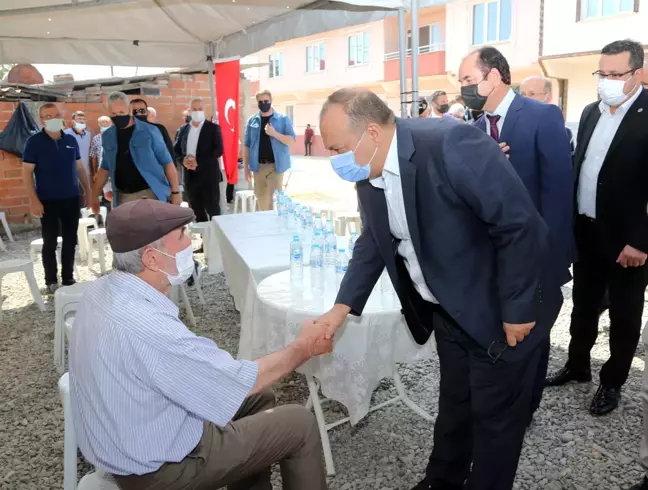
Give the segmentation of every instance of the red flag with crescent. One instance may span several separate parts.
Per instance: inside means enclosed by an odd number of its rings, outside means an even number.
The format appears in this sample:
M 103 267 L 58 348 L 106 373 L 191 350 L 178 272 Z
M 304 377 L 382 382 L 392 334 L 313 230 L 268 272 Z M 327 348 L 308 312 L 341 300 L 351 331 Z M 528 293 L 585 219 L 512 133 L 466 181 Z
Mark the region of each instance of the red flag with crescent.
M 223 142 L 223 160 L 227 182 L 235 185 L 238 181 L 238 161 L 240 128 L 239 115 L 240 65 L 240 59 L 215 63 L 215 85 L 219 124 L 221 129 Z

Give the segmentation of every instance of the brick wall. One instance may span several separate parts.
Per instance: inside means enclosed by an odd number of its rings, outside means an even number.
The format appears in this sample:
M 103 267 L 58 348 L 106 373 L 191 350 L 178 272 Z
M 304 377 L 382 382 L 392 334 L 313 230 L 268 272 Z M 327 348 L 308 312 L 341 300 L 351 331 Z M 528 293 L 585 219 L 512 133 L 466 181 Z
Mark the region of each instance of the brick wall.
M 209 100 L 211 95 L 208 74 L 195 74 L 191 75 L 172 73 L 146 84 L 146 87 L 160 88 L 160 96 L 136 95 L 129 95 L 130 98 L 142 98 L 157 111 L 158 123 L 165 125 L 172 139 L 177 129 L 183 124 L 182 112 L 187 109 L 192 96 L 205 98 L 207 118 L 211 113 Z M 0 151 L 0 211 L 6 212 L 9 222 L 28 222 L 32 220 L 29 210 L 29 204 L 21 174 L 21 160 L 13 155 Z M 76 92 L 68 99 L 59 103 L 68 119 L 74 111 L 81 110 L 85 112 L 88 122 L 88 128 L 93 135 L 99 131 L 97 120 L 101 115 L 108 115 L 104 105 L 107 94 L 118 87 L 90 87 L 84 90 Z M 5 127 L 18 103 L 0 101 L 0 131 Z M 245 107 L 250 91 L 246 81 L 242 80 L 241 97 L 243 110 L 241 114 L 242 124 L 249 115 Z

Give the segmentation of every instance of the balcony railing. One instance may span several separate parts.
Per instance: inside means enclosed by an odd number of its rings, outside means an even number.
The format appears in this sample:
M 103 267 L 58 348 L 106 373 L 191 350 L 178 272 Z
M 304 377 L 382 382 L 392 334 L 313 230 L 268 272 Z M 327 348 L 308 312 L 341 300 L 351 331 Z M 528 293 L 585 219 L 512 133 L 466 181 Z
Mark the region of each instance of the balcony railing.
M 445 43 L 436 43 L 429 45 L 419 46 L 419 54 L 423 54 L 432 52 L 445 51 Z M 386 53 L 383 60 L 387 61 L 397 59 L 399 58 L 399 51 L 395 51 L 397 52 Z M 409 49 L 406 52 L 406 56 L 411 56 L 413 50 Z

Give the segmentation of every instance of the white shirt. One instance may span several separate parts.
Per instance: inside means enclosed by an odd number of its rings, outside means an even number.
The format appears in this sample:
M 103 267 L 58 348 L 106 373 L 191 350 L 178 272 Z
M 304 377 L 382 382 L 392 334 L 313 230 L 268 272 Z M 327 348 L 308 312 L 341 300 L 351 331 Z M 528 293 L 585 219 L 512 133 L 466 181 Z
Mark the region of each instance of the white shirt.
M 423 299 L 434 303 L 438 302 L 427 286 L 412 242 L 406 216 L 399 166 L 397 138 L 395 133 L 388 152 L 382 175 L 370 181 L 373 186 L 384 190 L 387 204 L 389 225 L 391 234 L 400 241 L 398 252 L 404 260 L 411 279 L 417 291 Z
M 204 124 L 203 120 L 197 127 L 192 123 L 190 123 L 190 127 L 187 142 L 186 154 L 196 156 L 197 146 L 200 133 L 202 128 Z
M 491 116 L 496 115 L 501 116 L 497 123 L 498 130 L 500 135 L 501 135 L 505 119 L 508 111 L 512 103 L 515 98 L 515 93 L 511 88 L 509 90 L 494 112 L 486 112 L 486 114 Z M 490 121 L 488 118 L 485 120 L 486 124 L 486 132 L 490 137 Z
M 621 123 L 635 101 L 640 95 L 642 89 L 640 86 L 638 91 L 612 114 L 610 110 L 610 106 L 601 101 L 599 105 L 601 116 L 591 137 L 579 175 L 578 188 L 578 213 L 596 219 L 596 201 L 598 181 L 598 177 L 612 141 Z

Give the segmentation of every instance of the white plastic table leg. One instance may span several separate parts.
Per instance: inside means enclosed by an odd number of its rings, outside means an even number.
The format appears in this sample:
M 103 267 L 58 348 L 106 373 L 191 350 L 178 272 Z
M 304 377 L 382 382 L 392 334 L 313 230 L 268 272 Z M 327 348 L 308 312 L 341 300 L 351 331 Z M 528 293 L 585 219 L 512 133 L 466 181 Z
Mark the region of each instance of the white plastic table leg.
M 6 251 L 6 247 L 3 241 L 0 236 L 0 249 L 4 251 Z
M 98 234 L 98 238 L 99 257 L 101 274 L 105 274 L 106 272 L 105 255 L 105 235 L 103 234 Z
M 64 371 L 64 367 L 65 363 L 64 359 L 65 353 L 65 340 L 63 331 L 64 327 L 64 313 L 61 304 L 56 302 L 56 296 L 55 299 L 55 321 L 54 344 L 54 366 L 61 375 Z
M 93 263 L 93 245 L 94 240 L 90 237 L 88 237 L 88 269 L 92 271 Z
M 197 324 L 187 293 L 184 283 L 180 287 L 181 294 L 182 296 L 182 300 L 184 304 L 190 324 L 195 328 L 197 328 Z
M 306 375 L 307 382 L 310 394 L 309 400 L 312 404 L 320 433 L 326 468 L 329 476 L 335 475 L 335 468 L 328 434 L 328 430 L 321 405 L 318 393 L 318 387 L 313 377 L 309 375 Z
M 45 305 L 36 281 L 33 269 L 33 265 L 30 269 L 24 271 L 31 293 L 36 304 L 41 311 L 45 311 Z
M 2 287 L 2 277 L 4 277 L 0 275 L 0 323 L 1 323 L 3 319 L 2 304 L 2 297 L 1 293 Z
M 6 218 L 6 213 L 2 212 L 4 213 L 0 213 L 0 221 L 1 221 L 6 234 L 9 239 L 10 243 L 15 241 L 12 235 L 8 222 Z

